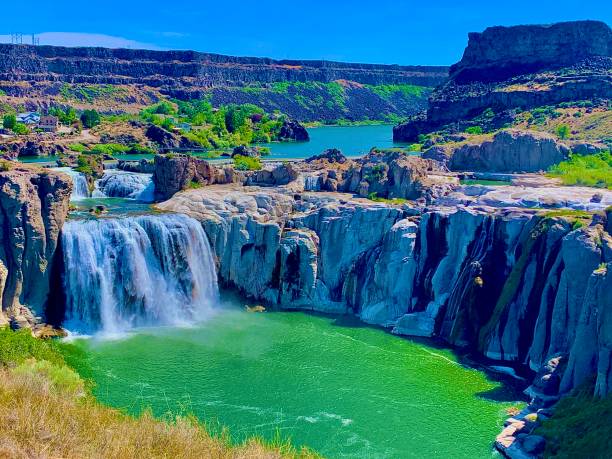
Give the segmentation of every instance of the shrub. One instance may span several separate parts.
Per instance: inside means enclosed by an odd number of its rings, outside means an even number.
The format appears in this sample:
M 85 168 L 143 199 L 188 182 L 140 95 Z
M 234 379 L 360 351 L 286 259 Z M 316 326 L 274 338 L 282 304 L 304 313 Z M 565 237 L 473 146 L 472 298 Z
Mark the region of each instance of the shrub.
M 0 160 L 0 172 L 5 172 L 10 170 L 11 169 L 11 165 L 9 161 L 5 160 Z
M 112 155 L 124 153 L 129 150 L 129 147 L 120 144 L 112 143 L 106 144 L 100 144 L 96 145 L 91 149 L 91 153 L 95 154 L 99 154 Z
M 85 391 L 85 385 L 83 379 L 73 370 L 65 365 L 54 364 L 46 360 L 38 360 L 31 358 L 26 360 L 15 368 L 13 372 L 18 375 L 25 375 L 33 378 L 42 376 L 49 380 L 54 388 L 63 392 L 75 394 L 84 395 Z
M 4 116 L 3 121 L 3 127 L 6 129 L 13 129 L 17 123 L 15 114 L 8 114 Z
M 561 139 L 566 139 L 569 137 L 570 133 L 570 129 L 568 125 L 566 124 L 561 124 L 557 127 L 556 132 L 557 136 Z
M 74 143 L 67 146 L 72 151 L 81 153 L 85 151 L 86 149 L 86 148 L 83 144 L 79 143 Z
M 21 135 L 25 135 L 30 133 L 30 130 L 25 124 L 17 122 L 12 129 L 15 134 Z
M 568 160 L 551 167 L 547 175 L 554 177 L 559 177 L 565 185 L 578 185 L 612 189 L 612 155 L 607 151 L 592 155 L 582 155 L 572 154 Z
M 478 135 L 483 133 L 483 130 L 481 126 L 471 126 L 466 129 L 465 132 L 469 134 L 474 134 Z
M 244 156 L 240 155 L 237 155 L 233 157 L 234 167 L 236 170 L 247 171 L 259 170 L 262 169 L 262 166 L 260 158 Z
M 100 116 L 97 111 L 92 109 L 93 110 L 85 110 L 81 115 L 80 119 L 82 123 L 85 128 L 91 128 L 96 126 L 100 124 Z

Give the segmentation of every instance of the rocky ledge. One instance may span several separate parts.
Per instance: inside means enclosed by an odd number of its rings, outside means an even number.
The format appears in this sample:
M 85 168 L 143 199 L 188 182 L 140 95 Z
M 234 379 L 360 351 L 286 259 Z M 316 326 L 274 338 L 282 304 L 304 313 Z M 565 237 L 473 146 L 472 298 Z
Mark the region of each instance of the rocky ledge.
M 0 311 L 0 324 L 9 320 L 26 321 L 32 318 L 25 305 L 37 313 L 41 313 L 48 299 L 50 280 L 60 231 L 67 215 L 72 185 L 69 177 L 63 174 L 17 164 L 6 165 L 6 170 L 0 172 L 0 259 L 0 293 L 2 300 Z

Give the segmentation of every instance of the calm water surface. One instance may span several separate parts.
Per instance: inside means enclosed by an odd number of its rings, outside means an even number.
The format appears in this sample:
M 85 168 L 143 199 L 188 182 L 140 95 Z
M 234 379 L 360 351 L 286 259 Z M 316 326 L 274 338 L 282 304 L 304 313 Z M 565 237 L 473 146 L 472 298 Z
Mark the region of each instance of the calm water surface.
M 231 310 L 220 312 L 207 322 L 194 327 L 141 330 L 122 339 L 112 341 L 95 339 L 78 341 L 91 357 L 97 396 L 105 403 L 136 413 L 149 406 L 157 416 L 166 413 L 192 413 L 207 421 L 227 426 L 236 442 L 254 434 L 273 439 L 277 432 L 297 445 L 306 445 L 331 458 L 487 458 L 496 456 L 491 445 L 505 418 L 505 409 L 511 404 L 494 401 L 505 391 L 480 372 L 460 365 L 451 352 L 430 347 L 393 336 L 378 329 L 340 324 L 337 319 L 294 312 L 260 314 Z

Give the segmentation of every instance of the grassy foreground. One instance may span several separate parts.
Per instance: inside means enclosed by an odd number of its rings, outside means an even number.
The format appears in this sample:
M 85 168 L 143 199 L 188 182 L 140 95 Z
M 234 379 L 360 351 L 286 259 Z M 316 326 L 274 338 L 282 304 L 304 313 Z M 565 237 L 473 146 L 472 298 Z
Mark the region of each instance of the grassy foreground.
M 298 450 L 282 439 L 267 443 L 262 438 L 253 438 L 240 445 L 231 444 L 227 435 L 215 437 L 210 434 L 205 425 L 194 418 L 177 417 L 164 421 L 156 419 L 148 412 L 136 418 L 99 404 L 90 393 L 88 382 L 67 364 L 79 358 L 75 347 L 55 342 L 38 340 L 32 337 L 27 330 L 16 332 L 3 328 L 0 332 L 0 423 L 2 430 L 0 437 L 0 458 L 38 457 L 95 458 L 101 457 L 128 458 L 277 458 L 313 459 L 320 457 L 306 449 Z

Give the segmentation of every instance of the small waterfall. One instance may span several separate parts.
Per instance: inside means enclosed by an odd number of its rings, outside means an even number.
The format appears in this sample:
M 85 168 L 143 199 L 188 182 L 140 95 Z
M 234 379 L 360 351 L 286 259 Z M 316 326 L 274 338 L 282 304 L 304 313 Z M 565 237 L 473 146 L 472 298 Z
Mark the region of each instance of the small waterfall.
M 106 171 L 102 178 L 96 182 L 96 188 L 94 192 L 94 197 L 111 197 L 130 198 L 145 202 L 154 202 L 154 186 L 151 174 L 144 174 L 128 172 L 117 170 L 111 171 Z
M 305 175 L 304 178 L 304 191 L 320 191 L 321 189 L 321 176 L 317 175 Z
M 60 168 L 53 168 L 54 170 L 68 174 L 71 178 L 73 183 L 73 190 L 71 196 L 71 201 L 78 200 L 88 198 L 90 195 L 89 188 L 86 177 L 83 173 L 78 172 L 69 167 L 62 167 Z
M 204 318 L 218 298 L 217 278 L 211 250 L 205 233 L 200 223 L 186 215 L 170 215 L 79 221 L 70 221 L 64 225 L 62 235 L 64 266 L 64 287 L 66 295 L 66 328 L 86 332 L 100 330 L 109 333 L 117 333 L 139 326 L 184 324 Z

